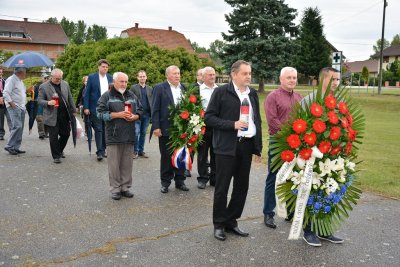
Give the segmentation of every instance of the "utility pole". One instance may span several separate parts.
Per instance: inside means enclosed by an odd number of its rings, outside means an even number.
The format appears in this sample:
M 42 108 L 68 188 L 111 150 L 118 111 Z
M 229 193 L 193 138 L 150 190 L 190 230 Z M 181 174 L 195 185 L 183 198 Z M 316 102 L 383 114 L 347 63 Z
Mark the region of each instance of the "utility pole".
M 385 23 L 385 14 L 386 6 L 388 5 L 387 0 L 384 0 L 383 13 L 382 31 L 381 39 L 380 54 L 380 58 L 379 75 L 378 91 L 378 95 L 382 94 L 381 93 L 382 79 L 382 72 L 383 54 L 384 37 Z

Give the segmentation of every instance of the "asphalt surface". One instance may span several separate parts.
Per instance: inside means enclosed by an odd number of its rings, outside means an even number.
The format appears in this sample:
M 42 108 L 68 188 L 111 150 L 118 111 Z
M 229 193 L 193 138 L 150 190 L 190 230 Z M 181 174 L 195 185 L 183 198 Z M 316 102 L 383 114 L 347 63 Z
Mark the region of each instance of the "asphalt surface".
M 348 220 L 337 234 L 345 239 L 345 244 L 333 244 L 326 242 L 319 248 L 310 247 L 303 240 L 293 241 L 287 240 L 290 224 L 277 217 L 278 228 L 274 230 L 266 227 L 263 223 L 262 211 L 266 166 L 262 164 L 253 164 L 249 192 L 244 212 L 239 223 L 240 227 L 250 232 L 250 236 L 245 238 L 228 234 L 225 243 L 213 238 L 212 212 L 213 188 L 208 186 L 205 190 L 197 189 L 197 170 L 195 165 L 191 176 L 186 182 L 191 191 L 182 193 L 171 185 L 168 195 L 160 192 L 158 144 L 156 138 L 145 146 L 149 159 L 134 159 L 133 176 L 134 199 L 111 200 L 108 190 L 107 161 L 97 162 L 94 152 L 89 156 L 86 138 L 79 139 L 76 148 L 69 143 L 65 151 L 66 157 L 61 164 L 53 164 L 48 140 L 39 140 L 35 125 L 31 135 L 25 130 L 22 147 L 28 153 L 15 156 L 9 155 L 3 148 L 6 141 L 0 141 L 0 240 L 0 266 L 400 266 L 400 236 L 400 201 L 365 193 Z M 93 140 L 93 152 L 96 147 Z

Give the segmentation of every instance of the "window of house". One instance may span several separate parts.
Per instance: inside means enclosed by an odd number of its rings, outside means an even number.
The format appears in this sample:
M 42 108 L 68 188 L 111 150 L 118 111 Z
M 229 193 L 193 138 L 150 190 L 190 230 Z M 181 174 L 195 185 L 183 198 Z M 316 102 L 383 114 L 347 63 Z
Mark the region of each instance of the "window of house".
M 24 37 L 23 33 L 11 32 L 11 37 L 16 38 L 24 38 Z
M 10 32 L 8 32 L 0 31 L 0 37 L 10 37 Z
M 383 62 L 385 63 L 389 63 L 389 57 L 383 57 Z

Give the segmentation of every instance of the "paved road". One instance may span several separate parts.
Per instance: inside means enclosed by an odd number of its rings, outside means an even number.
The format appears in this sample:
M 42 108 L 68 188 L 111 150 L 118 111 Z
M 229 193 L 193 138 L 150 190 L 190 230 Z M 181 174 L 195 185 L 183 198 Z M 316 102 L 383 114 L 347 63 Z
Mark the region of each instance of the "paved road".
M 190 192 L 181 192 L 172 187 L 168 194 L 160 194 L 158 140 L 145 145 L 150 159 L 134 159 L 133 199 L 111 200 L 108 193 L 107 161 L 97 162 L 95 156 L 89 156 L 85 139 L 79 140 L 76 149 L 69 144 L 66 150 L 66 157 L 61 164 L 53 164 L 50 154 L 48 140 L 39 140 L 36 132 L 31 135 L 25 133 L 22 147 L 28 153 L 14 157 L 1 149 L 0 156 L 0 266 L 386 266 L 399 266 L 400 228 L 400 202 L 365 193 L 349 220 L 337 234 L 345 238 L 345 243 L 340 245 L 325 243 L 319 248 L 308 247 L 302 240 L 294 241 L 287 240 L 290 225 L 279 218 L 277 230 L 266 228 L 262 221 L 263 190 L 266 168 L 263 164 L 253 164 L 250 187 L 246 205 L 240 226 L 250 232 L 250 237 L 244 238 L 229 235 L 225 243 L 213 239 L 211 215 L 212 211 L 213 188 L 208 187 L 204 190 L 196 189 L 197 181 L 193 177 L 186 180 Z M 0 141 L 1 148 L 5 141 Z

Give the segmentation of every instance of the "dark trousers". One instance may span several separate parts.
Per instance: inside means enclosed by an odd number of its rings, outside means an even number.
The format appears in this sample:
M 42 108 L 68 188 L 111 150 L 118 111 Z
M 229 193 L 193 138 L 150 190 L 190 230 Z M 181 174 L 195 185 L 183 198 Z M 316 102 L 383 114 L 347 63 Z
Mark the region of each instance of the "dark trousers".
M 171 158 L 173 153 L 169 148 L 167 144 L 169 140 L 169 136 L 162 136 L 160 137 L 159 138 L 159 148 L 161 156 L 160 165 L 160 169 L 161 185 L 164 186 L 168 187 L 171 183 L 172 179 L 176 180 L 175 181 L 175 185 L 178 186 L 184 184 L 184 180 L 186 179 L 184 175 L 184 170 L 180 170 L 173 167 L 172 164 Z
M 53 159 L 60 158 L 65 147 L 68 141 L 70 134 L 70 124 L 69 120 L 65 119 L 66 120 L 57 120 L 56 126 L 52 126 L 46 125 L 49 133 L 49 137 L 51 152 Z
M 267 215 L 274 216 L 275 214 L 274 210 L 276 206 L 275 191 L 275 185 L 276 177 L 278 170 L 274 172 L 271 171 L 271 159 L 273 158 L 274 154 L 271 153 L 271 149 L 268 149 L 268 174 L 266 180 L 264 195 L 264 206 L 263 211 L 264 215 Z M 273 143 L 274 142 L 269 142 L 269 146 L 270 148 Z
M 236 147 L 236 156 L 230 156 L 216 154 L 216 181 L 214 194 L 213 215 L 213 223 L 215 228 L 226 227 L 237 227 L 237 220 L 241 215 L 243 211 L 247 195 L 249 184 L 249 176 L 252 160 L 252 151 L 254 147 L 253 139 L 249 139 L 243 142 L 237 142 Z M 227 205 L 227 196 L 232 176 L 233 178 L 233 187 L 230 201 Z
M 103 121 L 96 116 L 96 114 L 90 113 L 89 119 L 91 124 L 91 126 L 94 130 L 95 134 L 96 150 L 97 148 L 96 154 L 99 155 L 99 154 L 104 155 L 105 153 L 106 146 L 105 135 L 105 125 L 104 121 Z
M 9 132 L 11 132 L 11 120 L 6 108 L 5 105 L 0 105 L 0 137 L 4 137 L 5 133 L 5 129 L 4 127 L 5 123 L 5 119 L 7 120 L 8 128 L 9 128 Z
M 199 177 L 197 178 L 199 182 L 207 183 L 209 180 L 211 184 L 215 184 L 216 164 L 215 160 L 215 156 L 212 144 L 212 129 L 208 130 L 208 128 L 203 139 L 203 143 L 197 147 L 197 164 Z M 210 160 L 208 165 L 208 157 L 210 154 Z M 210 174 L 208 171 L 208 167 L 210 167 Z

